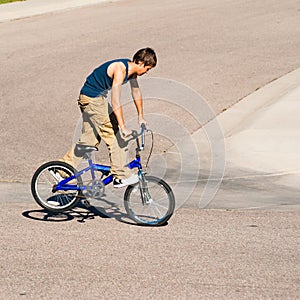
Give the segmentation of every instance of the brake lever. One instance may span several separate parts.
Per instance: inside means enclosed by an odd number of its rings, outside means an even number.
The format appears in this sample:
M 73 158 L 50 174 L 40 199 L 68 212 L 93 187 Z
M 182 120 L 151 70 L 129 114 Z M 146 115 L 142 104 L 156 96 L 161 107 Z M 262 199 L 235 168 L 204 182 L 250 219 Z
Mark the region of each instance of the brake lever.
M 136 130 L 132 130 L 132 133 L 131 134 L 134 139 L 135 139 L 139 136 Z

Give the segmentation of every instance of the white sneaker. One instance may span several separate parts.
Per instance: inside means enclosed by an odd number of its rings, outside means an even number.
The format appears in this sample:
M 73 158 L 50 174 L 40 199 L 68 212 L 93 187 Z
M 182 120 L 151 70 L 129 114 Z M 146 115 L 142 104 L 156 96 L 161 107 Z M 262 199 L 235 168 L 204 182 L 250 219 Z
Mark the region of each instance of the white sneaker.
M 61 204 L 59 202 L 51 200 L 47 201 L 48 204 L 52 206 L 58 206 Z
M 124 179 L 119 179 L 115 178 L 113 184 L 114 187 L 117 188 L 125 187 L 126 186 L 135 184 L 139 182 L 139 178 L 138 175 L 134 174 L 128 178 Z

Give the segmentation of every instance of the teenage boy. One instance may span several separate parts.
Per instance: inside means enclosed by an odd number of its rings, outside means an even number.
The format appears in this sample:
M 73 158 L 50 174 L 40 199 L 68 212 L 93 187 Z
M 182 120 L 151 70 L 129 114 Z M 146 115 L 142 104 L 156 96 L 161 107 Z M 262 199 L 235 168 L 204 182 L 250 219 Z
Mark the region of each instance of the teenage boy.
M 130 82 L 132 95 L 137 111 L 139 124 L 146 123 L 143 114 L 143 104 L 141 92 L 136 78 L 143 75 L 156 66 L 157 60 L 154 50 L 150 48 L 143 48 L 135 53 L 132 60 L 128 59 L 117 59 L 106 62 L 94 70 L 87 78 L 80 92 L 78 103 L 82 113 L 83 121 L 82 132 L 78 145 L 97 146 L 101 139 L 105 142 L 109 150 L 111 169 L 111 173 L 114 174 L 114 187 L 122 187 L 133 184 L 138 182 L 138 175 L 132 174 L 126 166 L 126 154 L 127 148 L 123 138 L 129 137 L 132 131 L 127 128 L 123 117 L 122 106 L 120 102 L 121 90 L 123 84 Z M 79 164 L 82 158 L 78 155 L 75 144 L 71 149 L 65 155 L 62 160 L 76 168 Z M 107 100 L 107 92 L 111 89 L 111 107 Z

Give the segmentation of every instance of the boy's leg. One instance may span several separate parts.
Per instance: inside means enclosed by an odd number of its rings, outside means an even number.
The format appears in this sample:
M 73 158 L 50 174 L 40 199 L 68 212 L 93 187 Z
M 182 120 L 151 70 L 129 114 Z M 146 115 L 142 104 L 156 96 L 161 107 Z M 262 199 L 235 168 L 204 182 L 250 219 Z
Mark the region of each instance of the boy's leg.
M 92 146 L 97 146 L 100 142 L 101 139 L 96 130 L 91 121 L 89 117 L 88 112 L 84 111 L 88 104 L 89 99 L 87 99 L 81 95 L 78 102 L 82 112 L 82 121 L 83 119 L 82 128 L 82 133 L 80 138 L 78 142 L 78 144 L 80 144 Z M 71 165 L 76 168 L 77 168 L 81 161 L 82 161 L 82 157 L 81 156 L 77 156 L 74 151 L 76 144 L 75 142 L 61 160 Z
M 127 147 L 127 143 L 121 138 L 118 132 L 119 131 L 117 121 L 114 116 L 113 112 L 110 112 L 108 103 L 106 99 L 102 97 L 99 97 L 91 100 L 89 105 L 87 106 L 85 110 L 88 114 L 91 121 L 96 129 L 98 134 L 103 140 L 106 144 L 109 150 L 110 155 L 111 171 L 117 178 L 122 179 L 130 177 L 132 175 L 129 169 L 125 166 L 126 162 Z

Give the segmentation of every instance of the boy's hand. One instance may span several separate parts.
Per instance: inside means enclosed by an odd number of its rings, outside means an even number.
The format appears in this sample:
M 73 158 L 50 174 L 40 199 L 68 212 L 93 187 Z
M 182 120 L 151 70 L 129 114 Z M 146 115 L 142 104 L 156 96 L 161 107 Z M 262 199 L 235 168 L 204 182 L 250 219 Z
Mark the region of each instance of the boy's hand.
M 147 125 L 147 121 L 141 116 L 138 118 L 138 122 L 141 127 L 142 124 Z
M 133 130 L 128 129 L 124 124 L 120 129 L 122 137 L 125 138 L 129 137 L 130 135 L 131 137 L 132 131 Z

